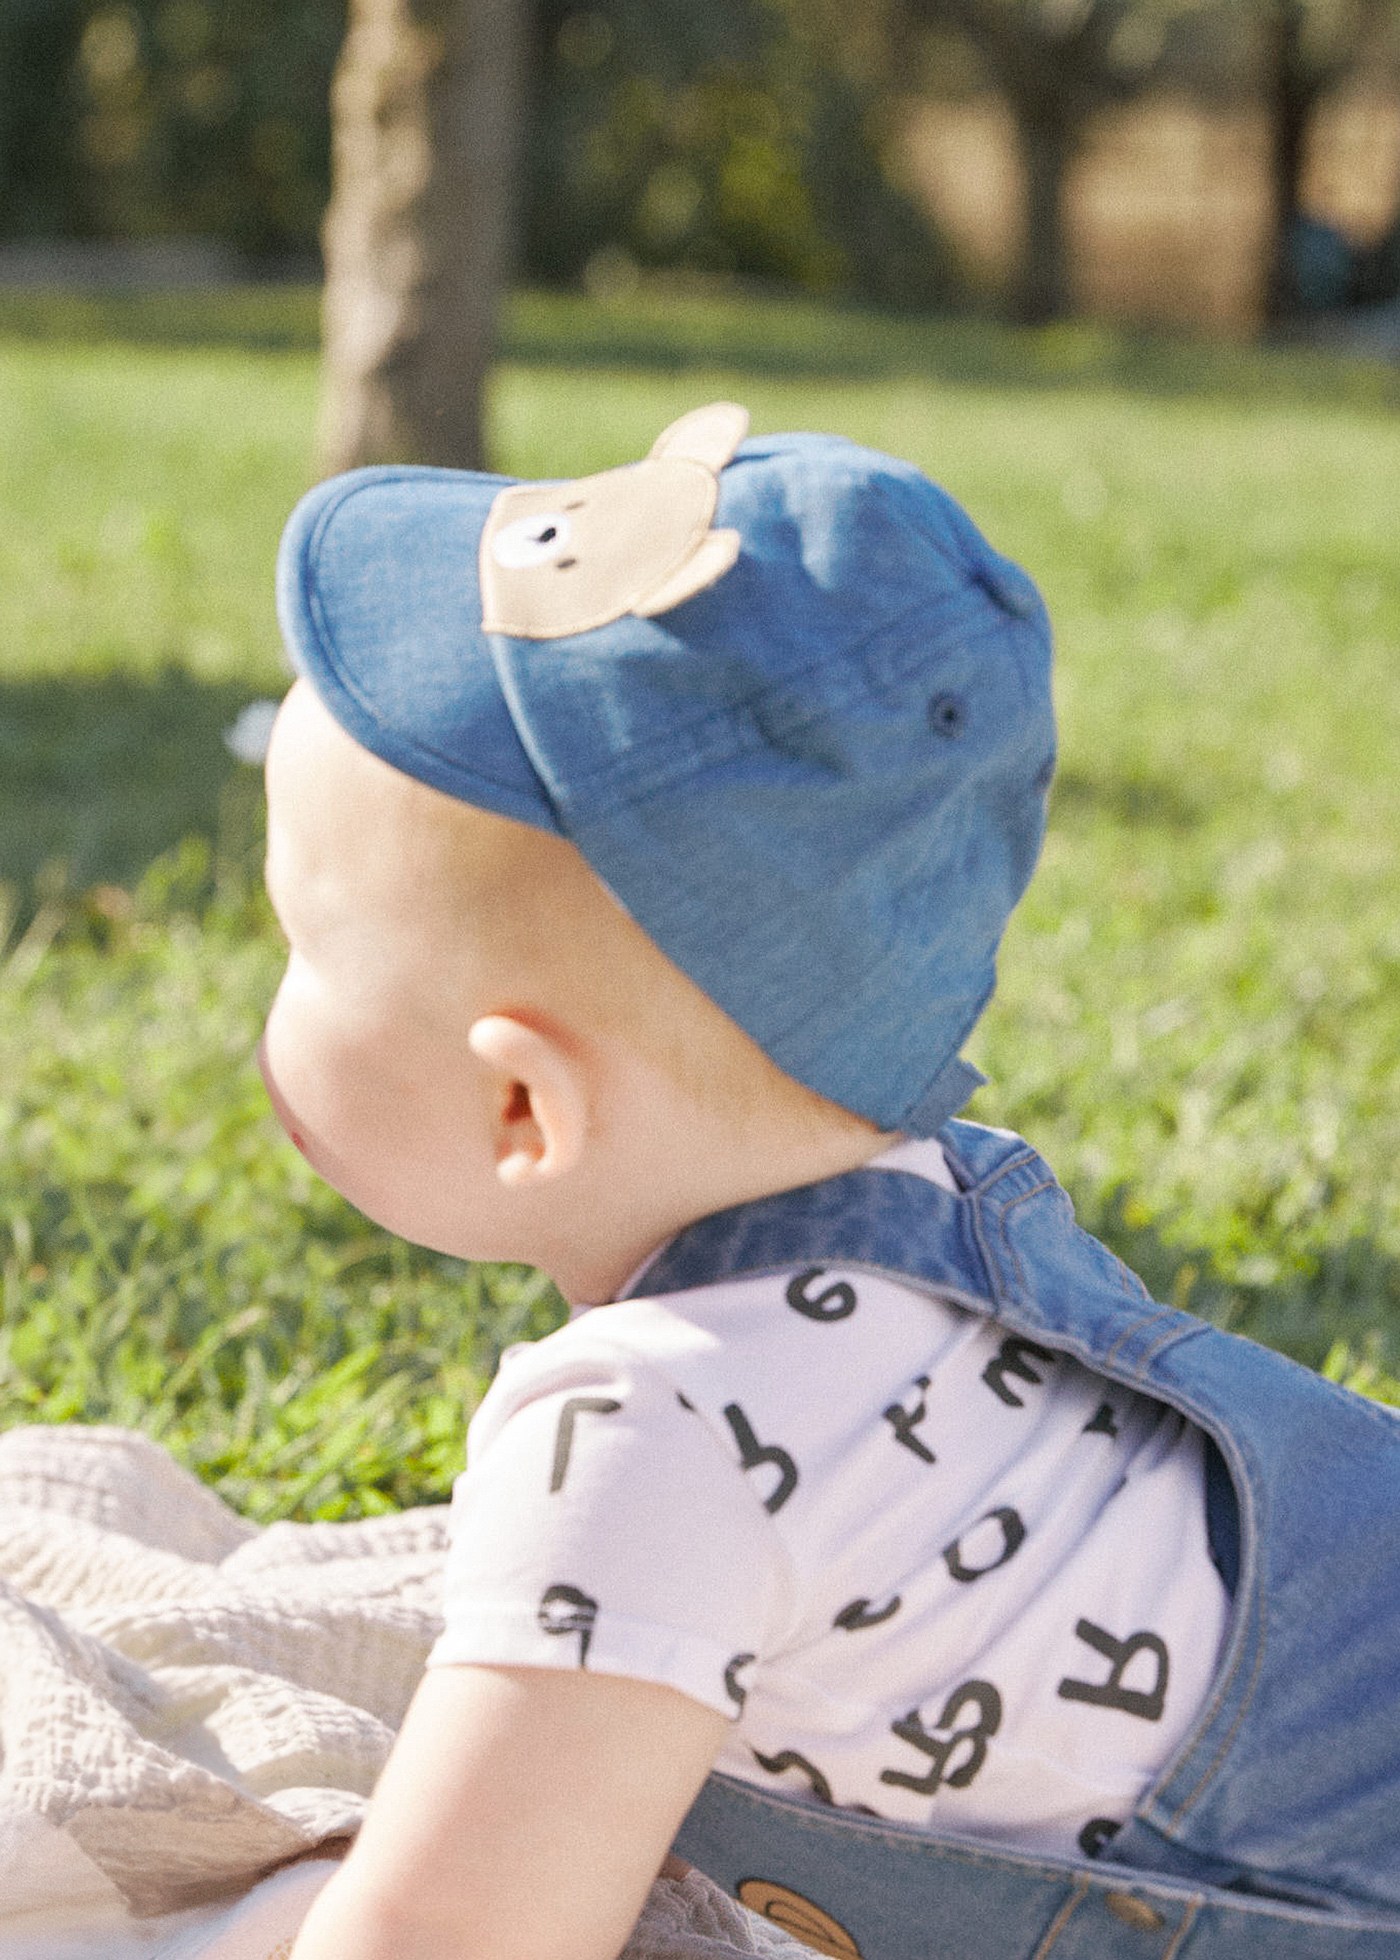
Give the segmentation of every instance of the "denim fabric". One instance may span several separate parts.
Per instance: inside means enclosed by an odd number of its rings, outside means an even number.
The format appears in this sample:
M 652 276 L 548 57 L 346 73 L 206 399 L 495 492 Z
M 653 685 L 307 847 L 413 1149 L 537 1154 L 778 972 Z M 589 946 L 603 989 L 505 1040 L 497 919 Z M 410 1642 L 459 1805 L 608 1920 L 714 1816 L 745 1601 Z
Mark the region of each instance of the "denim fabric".
M 1213 1500 L 1215 1553 L 1237 1559 L 1233 1622 L 1214 1689 L 1189 1738 L 1100 1857 L 1081 1865 L 877 1822 L 713 1776 L 685 1822 L 676 1848 L 736 1895 L 848 1960 L 1186 1960 L 1400 1960 L 1400 1419 L 1271 1352 L 1155 1302 L 1122 1263 L 1075 1224 L 1070 1202 L 1042 1159 L 1017 1137 L 955 1122 L 940 1132 L 960 1194 L 902 1172 L 865 1170 L 702 1220 L 670 1244 L 631 1289 L 648 1296 L 816 1261 L 887 1272 L 957 1302 L 1186 1414 L 1214 1439 L 1234 1490 L 1237 1517 Z

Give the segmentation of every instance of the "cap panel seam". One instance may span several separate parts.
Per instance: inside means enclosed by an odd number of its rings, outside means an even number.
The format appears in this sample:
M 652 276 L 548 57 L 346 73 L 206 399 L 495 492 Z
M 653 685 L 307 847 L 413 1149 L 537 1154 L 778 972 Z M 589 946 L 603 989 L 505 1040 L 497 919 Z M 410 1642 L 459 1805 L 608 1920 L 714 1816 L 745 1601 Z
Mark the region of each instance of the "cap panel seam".
M 870 691 L 872 677 L 865 654 L 872 641 L 892 632 L 922 609 L 911 606 L 851 648 L 852 670 L 836 679 L 820 705 L 782 707 L 783 699 L 824 662 L 814 662 L 744 696 L 667 727 L 665 738 L 669 753 L 643 774 L 638 767 L 639 758 L 661 747 L 662 737 L 637 742 L 591 770 L 572 776 L 565 790 L 570 804 L 623 778 L 621 793 L 611 800 L 611 807 L 640 804 L 669 787 L 676 779 L 694 773 L 698 763 L 731 760 L 772 746 L 770 729 L 775 724 L 791 735 L 827 720 L 833 711 Z M 1025 623 L 1002 620 L 978 621 L 964 598 L 958 610 L 966 614 L 966 630 L 944 650 L 959 651 L 987 638 L 1003 638 L 1009 625 L 1025 631 Z M 907 680 L 918 668 L 922 654 L 912 652 L 903 660 L 892 654 L 881 678 L 888 682 Z M 770 711 L 768 730 L 758 720 L 766 705 Z M 675 753 L 677 737 L 689 744 L 683 753 Z M 1018 665 L 1018 680 L 1023 687 L 1026 680 Z

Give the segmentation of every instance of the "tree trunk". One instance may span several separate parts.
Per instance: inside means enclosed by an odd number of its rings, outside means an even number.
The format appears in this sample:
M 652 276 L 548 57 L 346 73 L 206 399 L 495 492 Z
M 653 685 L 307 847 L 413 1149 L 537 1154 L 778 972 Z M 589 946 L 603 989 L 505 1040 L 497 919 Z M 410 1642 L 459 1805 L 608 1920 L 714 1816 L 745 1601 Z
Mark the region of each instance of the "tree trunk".
M 319 448 L 326 472 L 373 462 L 410 461 L 465 467 L 482 465 L 482 388 L 493 349 L 498 299 L 507 274 L 513 211 L 522 63 L 519 0 L 351 0 L 348 30 L 333 83 L 333 191 L 325 226 L 324 375 Z
M 1039 325 L 1065 318 L 1071 310 L 1068 240 L 1066 226 L 1066 195 L 1069 170 L 1079 149 L 1079 132 L 1062 117 L 1045 111 L 1052 105 L 1044 100 L 1031 103 L 1012 101 L 1024 182 L 1024 234 L 1013 301 L 1015 316 L 1026 325 Z
M 1296 314 L 1298 301 L 1292 262 L 1296 228 L 1301 212 L 1301 184 L 1309 122 L 1314 103 L 1302 45 L 1304 10 L 1301 0 L 1274 0 L 1265 29 L 1264 91 L 1269 123 L 1269 174 L 1272 210 L 1265 285 L 1265 314 L 1269 324 L 1283 324 Z

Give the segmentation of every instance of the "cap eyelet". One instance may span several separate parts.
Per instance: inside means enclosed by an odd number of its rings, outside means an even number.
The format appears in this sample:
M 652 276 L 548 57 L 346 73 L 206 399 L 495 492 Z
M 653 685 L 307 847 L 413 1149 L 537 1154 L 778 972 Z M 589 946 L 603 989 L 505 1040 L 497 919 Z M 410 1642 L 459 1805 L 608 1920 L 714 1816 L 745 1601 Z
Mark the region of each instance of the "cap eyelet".
M 955 694 L 939 694 L 931 700 L 928 710 L 928 720 L 935 733 L 951 738 L 959 737 L 965 732 L 967 721 L 966 707 L 962 699 Z

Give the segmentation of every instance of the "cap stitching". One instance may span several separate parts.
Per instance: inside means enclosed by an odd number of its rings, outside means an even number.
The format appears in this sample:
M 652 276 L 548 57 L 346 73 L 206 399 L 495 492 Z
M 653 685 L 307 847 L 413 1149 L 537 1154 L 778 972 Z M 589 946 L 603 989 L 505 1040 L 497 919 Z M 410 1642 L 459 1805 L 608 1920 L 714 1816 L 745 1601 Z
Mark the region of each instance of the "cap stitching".
M 833 711 L 870 690 L 872 677 L 868 658 L 846 675 L 838 675 L 822 703 L 783 710 L 784 697 L 794 692 L 803 679 L 829 662 L 816 660 L 735 700 L 705 710 L 688 721 L 671 722 L 663 734 L 637 742 L 561 786 L 571 805 L 585 800 L 578 793 L 613 787 L 613 777 L 624 776 L 617 801 L 629 805 L 640 803 L 670 786 L 677 778 L 694 772 L 698 762 L 735 758 L 772 745 L 757 718 L 766 704 L 786 734 L 796 734 L 829 718 Z M 967 594 L 959 594 L 952 624 L 965 628 L 955 644 L 959 651 L 984 639 L 1028 632 L 1027 623 L 997 618 L 979 620 Z M 870 652 L 872 641 L 890 636 L 913 616 L 930 617 L 923 607 L 915 605 L 888 620 L 847 651 L 853 663 Z M 880 677 L 888 681 L 907 680 L 924 656 L 911 650 L 904 660 L 893 654 Z M 670 752 L 643 774 L 639 769 L 639 758 L 663 746 Z M 739 731 L 739 739 L 720 741 L 713 732 L 727 728 Z M 674 753 L 678 737 L 688 738 L 688 752 Z M 1025 666 L 1017 660 L 1017 680 L 1026 687 Z M 709 733 L 710 739 L 701 754 L 695 753 Z

